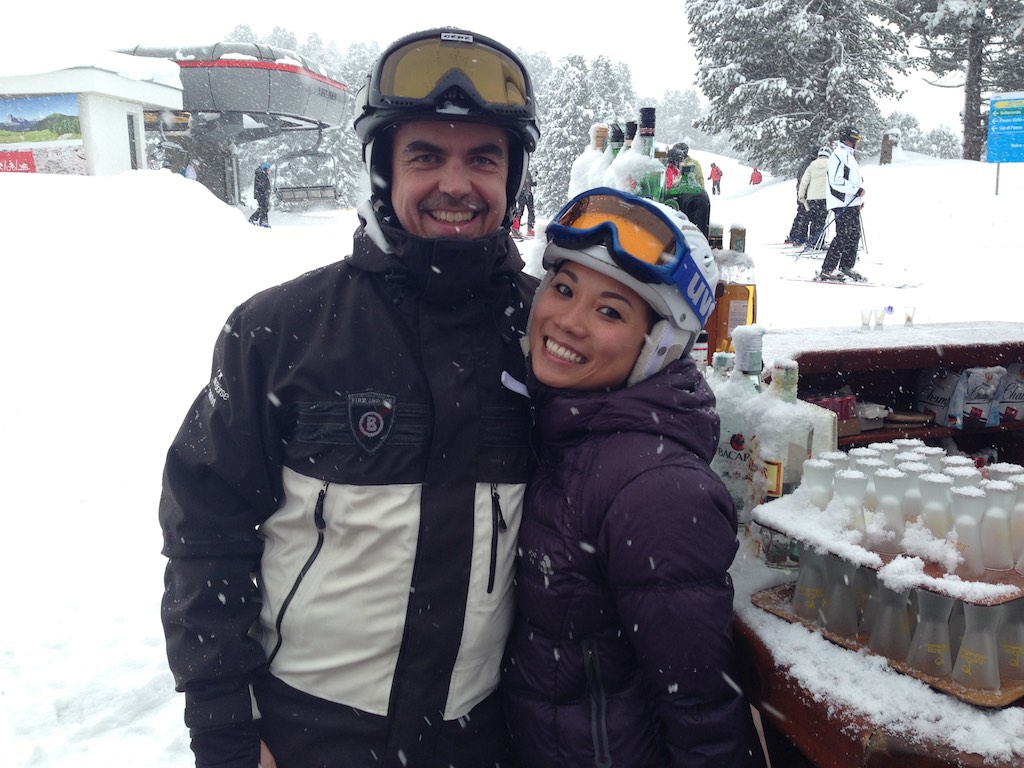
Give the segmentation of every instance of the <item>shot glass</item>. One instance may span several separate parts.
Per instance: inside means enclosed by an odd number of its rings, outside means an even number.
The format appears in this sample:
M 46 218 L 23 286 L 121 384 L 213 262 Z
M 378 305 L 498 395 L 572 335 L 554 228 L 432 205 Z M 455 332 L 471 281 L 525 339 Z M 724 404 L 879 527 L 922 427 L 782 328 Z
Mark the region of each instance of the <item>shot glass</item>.
M 861 309 L 860 313 L 861 321 L 861 330 L 865 331 L 870 329 L 875 310 L 869 309 Z
M 916 308 L 913 306 L 904 306 L 904 325 L 911 328 L 914 324 L 914 317 Z
M 874 329 L 877 331 L 881 331 L 883 327 L 885 316 L 889 309 L 888 307 L 883 307 L 875 311 L 875 320 Z

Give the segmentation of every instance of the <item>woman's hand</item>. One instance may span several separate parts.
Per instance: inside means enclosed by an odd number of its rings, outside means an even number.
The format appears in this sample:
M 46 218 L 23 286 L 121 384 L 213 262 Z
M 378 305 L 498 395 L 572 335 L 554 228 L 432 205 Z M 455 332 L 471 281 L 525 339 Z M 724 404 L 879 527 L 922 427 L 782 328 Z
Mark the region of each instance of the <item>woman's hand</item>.
M 260 749 L 259 768 L 277 768 L 275 759 L 273 757 L 269 749 L 264 742 L 260 739 Z

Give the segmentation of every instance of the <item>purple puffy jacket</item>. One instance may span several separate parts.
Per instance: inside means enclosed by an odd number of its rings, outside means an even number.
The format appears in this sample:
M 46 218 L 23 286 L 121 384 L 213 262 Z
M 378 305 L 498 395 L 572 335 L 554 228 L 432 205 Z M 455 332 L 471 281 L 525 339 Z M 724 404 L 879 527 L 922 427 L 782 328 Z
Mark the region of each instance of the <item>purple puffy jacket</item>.
M 692 360 L 686 358 L 638 385 L 606 393 L 576 393 L 539 388 L 532 392 L 542 444 L 540 464 L 527 490 L 517 564 L 517 618 L 507 647 L 503 681 L 510 725 L 523 768 L 572 768 L 576 766 L 730 768 L 764 765 L 746 698 L 736 689 L 737 667 L 732 636 L 732 581 L 727 571 L 737 550 L 735 512 L 728 492 L 709 466 L 720 433 L 714 398 Z

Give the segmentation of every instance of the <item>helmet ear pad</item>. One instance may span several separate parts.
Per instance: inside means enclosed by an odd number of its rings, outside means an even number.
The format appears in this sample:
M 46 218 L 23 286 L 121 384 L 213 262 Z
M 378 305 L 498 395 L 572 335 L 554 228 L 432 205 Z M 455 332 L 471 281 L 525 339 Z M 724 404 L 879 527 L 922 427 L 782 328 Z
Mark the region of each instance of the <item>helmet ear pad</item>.
M 631 386 L 650 377 L 664 368 L 670 363 L 681 358 L 689 352 L 693 345 L 695 335 L 690 331 L 680 329 L 665 319 L 658 319 L 646 335 L 637 360 L 626 381 L 626 386 Z

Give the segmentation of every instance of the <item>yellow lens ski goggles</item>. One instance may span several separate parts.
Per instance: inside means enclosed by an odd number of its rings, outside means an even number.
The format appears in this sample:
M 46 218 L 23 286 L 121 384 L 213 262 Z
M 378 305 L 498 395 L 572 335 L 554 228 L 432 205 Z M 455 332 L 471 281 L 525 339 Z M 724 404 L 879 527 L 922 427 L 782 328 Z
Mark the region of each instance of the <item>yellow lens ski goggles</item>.
M 704 324 L 714 304 L 694 302 L 693 296 L 714 295 L 713 290 L 696 264 L 689 248 L 676 225 L 669 220 L 669 215 L 650 201 L 613 188 L 599 187 L 580 194 L 563 207 L 545 229 L 549 241 L 563 248 L 579 249 L 594 245 L 603 245 L 617 265 L 640 282 L 674 285 Z
M 533 116 L 533 107 L 528 102 L 532 91 L 528 74 L 518 58 L 503 45 L 482 36 L 463 32 L 440 30 L 418 39 L 409 39 L 380 57 L 371 74 L 368 100 L 371 107 L 380 108 L 434 104 L 452 88 L 458 89 L 478 108 L 511 116 Z

